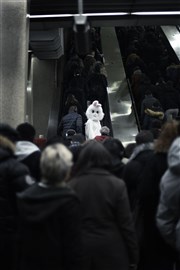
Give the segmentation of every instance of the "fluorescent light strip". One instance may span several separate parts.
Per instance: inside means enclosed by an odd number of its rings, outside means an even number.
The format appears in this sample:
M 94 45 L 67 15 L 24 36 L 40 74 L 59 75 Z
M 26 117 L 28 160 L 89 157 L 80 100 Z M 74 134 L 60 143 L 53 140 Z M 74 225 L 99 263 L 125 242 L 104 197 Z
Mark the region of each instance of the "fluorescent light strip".
M 102 13 L 86 13 L 82 14 L 82 15 L 90 17 L 94 16 L 117 16 L 134 15 L 141 15 L 139 16 L 148 15 L 146 16 L 151 15 L 180 15 L 180 11 L 159 11 L 155 12 L 131 12 L 133 13 L 125 12 L 120 12 Z M 33 15 L 27 14 L 27 17 L 31 19 L 52 18 L 66 18 L 70 17 L 79 16 L 79 14 L 56 14 L 38 15 Z
M 180 11 L 158 11 L 156 12 L 132 12 L 131 15 L 180 15 Z
M 130 13 L 128 12 L 112 12 L 108 13 L 86 13 L 83 15 L 90 16 L 117 16 L 130 15 Z
M 54 14 L 40 15 L 33 15 L 27 14 L 27 17 L 31 19 L 33 19 L 40 18 L 38 19 L 43 18 L 63 18 L 70 17 L 74 17 L 74 15 L 72 14 Z
M 40 18 L 63 18 L 70 17 L 79 16 L 79 14 L 58 14 L 36 15 L 32 15 L 28 14 L 27 17 L 31 19 Z M 91 17 L 94 16 L 119 16 L 128 15 L 131 13 L 123 12 L 115 12 L 113 13 L 83 13 L 82 15 Z

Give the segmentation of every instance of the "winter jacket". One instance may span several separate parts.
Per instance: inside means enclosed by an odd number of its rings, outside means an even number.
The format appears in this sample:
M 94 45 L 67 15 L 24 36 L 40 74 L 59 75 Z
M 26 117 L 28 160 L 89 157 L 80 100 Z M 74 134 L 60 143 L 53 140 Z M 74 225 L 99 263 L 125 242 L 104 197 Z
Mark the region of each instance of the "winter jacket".
M 45 186 L 40 181 L 24 192 L 18 194 L 19 226 L 18 240 L 19 243 L 17 251 L 17 269 L 20 270 L 51 270 L 81 270 L 81 216 L 79 200 L 73 191 L 63 183 L 60 187 Z
M 73 129 L 77 132 L 75 133 L 82 133 L 83 129 L 83 127 L 82 116 L 76 112 L 72 112 L 67 114 L 62 118 L 62 119 L 59 126 L 58 130 L 58 134 L 64 136 L 62 137 L 66 137 L 66 133 L 68 129 Z
M 25 189 L 34 182 L 30 179 L 29 175 L 29 171 L 27 167 L 23 164 L 18 161 L 14 155 L 14 149 L 12 143 L 7 140 L 3 140 L 1 137 L 0 154 L 0 260 L 3 270 L 10 270 L 14 269 L 13 261 L 13 257 L 14 247 L 16 247 L 16 241 L 15 237 L 17 229 L 17 216 L 16 193 L 21 191 Z
M 16 225 L 15 216 L 17 214 L 16 207 L 16 193 L 21 191 L 27 188 L 32 183 L 31 180 L 29 182 L 27 181 L 29 173 L 28 168 L 24 165 L 17 161 L 10 147 L 6 146 L 6 148 L 0 147 L 0 202 L 1 200 L 0 207 L 0 236 L 4 233 L 14 233 L 16 229 Z
M 142 180 L 142 174 L 146 164 L 148 164 L 148 163 L 151 158 L 153 154 L 153 143 L 144 143 L 146 144 L 141 144 L 136 146 L 132 154 L 124 168 L 123 172 L 122 177 L 125 182 L 126 183 L 129 197 L 131 208 L 133 210 L 135 206 L 135 204 L 138 198 L 138 192 L 139 186 Z
M 29 169 L 31 176 L 37 180 L 38 182 L 40 179 L 40 159 L 41 153 L 39 148 L 33 143 L 29 141 L 18 141 L 16 144 L 15 155 L 16 155 L 18 160 L 26 165 Z
M 180 257 L 180 219 L 179 215 L 180 211 L 180 137 L 178 137 L 173 143 L 169 150 L 168 157 L 168 169 L 163 176 L 161 180 L 160 187 L 161 193 L 160 200 L 157 212 L 157 218 L 156 216 L 157 225 L 165 241 L 173 247 L 178 250 L 179 255 Z
M 142 217 L 143 217 L 143 230 L 142 252 L 141 256 L 142 260 L 142 269 L 155 269 L 162 270 L 166 269 L 171 270 L 173 269 L 174 259 L 174 253 L 171 247 L 166 244 L 159 231 L 156 225 L 156 214 L 160 195 L 160 191 L 159 186 L 161 178 L 167 168 L 167 152 L 157 152 L 159 153 L 154 153 L 148 161 L 143 170 L 142 177 L 141 185 L 139 187 L 138 195 L 140 203 Z
M 116 269 L 129 270 L 129 264 L 136 264 L 138 260 L 138 254 L 137 241 L 136 237 L 126 189 L 124 182 L 107 171 L 99 168 L 92 168 L 79 176 L 74 177 L 69 184 L 76 192 L 82 204 L 82 220 L 83 244 L 83 248 L 86 253 L 86 267 L 83 269 L 90 270 L 94 269 L 113 270 L 118 270 Z

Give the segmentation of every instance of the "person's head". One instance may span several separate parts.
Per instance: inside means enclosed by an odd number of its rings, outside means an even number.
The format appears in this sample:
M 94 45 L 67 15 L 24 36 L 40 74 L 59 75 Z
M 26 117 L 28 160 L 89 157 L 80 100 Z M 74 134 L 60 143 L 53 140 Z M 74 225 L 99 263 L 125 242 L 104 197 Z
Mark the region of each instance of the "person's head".
M 29 123 L 25 122 L 26 123 L 22 123 L 17 126 L 16 129 L 19 134 L 20 140 L 30 141 L 33 142 L 35 137 L 36 132 L 34 127 Z
M 78 159 L 76 163 L 75 172 L 76 175 L 80 174 L 87 171 L 88 169 L 97 168 L 102 168 L 107 169 L 110 167 L 111 163 L 111 156 L 107 149 L 101 144 L 103 143 L 98 142 L 95 140 L 89 140 L 84 143 L 82 148 Z
M 19 135 L 17 131 L 15 130 L 17 129 L 15 129 L 8 124 L 4 123 L 0 123 L 0 135 L 1 135 L 7 138 L 14 143 L 17 141 L 18 141 L 19 137 Z
M 172 143 L 177 136 L 179 136 L 178 129 L 179 125 L 178 121 L 174 120 L 166 122 L 165 122 L 161 129 L 161 131 L 156 141 L 154 146 L 155 152 L 160 152 L 167 153 Z
M 102 105 L 96 100 L 91 104 L 90 104 L 86 111 L 86 115 L 88 119 L 90 119 L 94 121 L 101 121 L 103 119 L 104 115 L 103 108 L 102 110 Z
M 158 119 L 154 119 L 152 122 L 152 126 L 151 124 L 153 130 L 153 128 L 160 129 L 161 129 L 162 125 L 162 121 Z
M 93 72 L 95 73 L 99 73 L 100 75 L 102 68 L 103 70 L 104 66 L 100 61 L 96 61 L 93 66 Z
M 76 106 L 78 103 L 78 101 L 72 93 L 70 93 L 70 95 L 69 93 L 65 102 L 65 106 L 69 107 L 72 106 Z
M 104 136 L 102 135 L 106 136 L 109 136 L 110 132 L 110 129 L 106 126 L 102 126 L 100 130 L 101 135 Z
M 147 89 L 145 92 L 145 97 L 148 96 L 152 95 L 152 93 L 150 89 Z
M 85 69 L 90 70 L 92 70 L 93 66 L 94 65 L 96 61 L 94 57 L 89 55 L 87 55 L 84 59 L 84 65 Z
M 154 141 L 154 138 L 152 132 L 148 130 L 143 130 L 141 131 L 136 135 L 135 140 L 137 145 L 143 144 L 146 143 L 150 143 Z
M 72 154 L 66 146 L 62 144 L 54 144 L 49 146 L 48 146 L 43 150 L 40 161 L 40 165 L 42 178 L 42 182 L 44 182 L 44 183 L 52 186 L 56 186 L 62 182 L 65 181 L 69 174 L 73 163 L 72 162 Z
M 76 112 L 78 111 L 77 106 L 73 105 L 71 106 L 70 106 L 68 111 L 69 113 Z
M 125 150 L 123 145 L 119 139 L 114 138 L 110 138 L 110 139 L 104 141 L 103 144 L 104 146 L 109 152 L 112 156 L 117 157 L 121 159 L 124 157 L 124 152 Z

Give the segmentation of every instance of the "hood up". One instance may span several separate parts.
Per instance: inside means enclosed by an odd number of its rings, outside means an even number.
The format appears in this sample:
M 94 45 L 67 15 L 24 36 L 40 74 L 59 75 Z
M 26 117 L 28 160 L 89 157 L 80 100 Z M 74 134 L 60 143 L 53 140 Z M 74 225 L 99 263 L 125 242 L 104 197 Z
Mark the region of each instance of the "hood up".
M 40 151 L 40 150 L 34 143 L 27 141 L 19 141 L 16 143 L 15 154 L 20 162 L 22 160 L 24 159 L 36 151 Z
M 180 137 L 176 138 L 178 139 L 175 139 L 170 148 L 168 154 L 168 165 L 171 172 L 175 174 L 180 175 Z
M 60 210 L 62 206 L 64 212 L 64 208 L 65 204 L 66 206 L 71 203 L 73 204 L 75 199 L 76 200 L 77 200 L 77 196 L 75 194 L 73 190 L 66 186 L 60 187 L 45 187 L 39 186 L 41 185 L 37 183 L 23 192 L 17 194 L 18 202 L 18 207 L 20 215 L 22 219 L 32 223 L 35 223 L 42 222 L 51 216 L 58 210 Z

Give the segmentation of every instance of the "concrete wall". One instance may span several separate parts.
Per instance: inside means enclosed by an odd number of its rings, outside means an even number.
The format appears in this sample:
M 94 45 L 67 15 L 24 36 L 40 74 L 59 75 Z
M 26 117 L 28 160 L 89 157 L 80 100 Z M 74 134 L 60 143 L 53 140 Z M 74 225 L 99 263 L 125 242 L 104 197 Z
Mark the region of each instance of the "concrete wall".
M 27 74 L 28 40 L 28 34 L 29 22 L 26 15 L 27 14 L 28 4 L 27 0 L 0 0 L 0 122 L 5 122 L 15 127 L 20 123 L 25 120 L 25 114 Z
M 39 60 L 38 58 L 34 57 L 33 57 L 31 61 L 31 67 L 32 71 L 31 76 L 32 87 L 33 105 L 33 119 L 32 123 L 36 129 L 37 133 L 37 136 L 42 134 L 42 135 L 46 136 L 49 117 L 50 112 L 53 99 L 53 96 L 54 90 L 56 86 L 56 76 L 55 78 L 56 70 L 56 65 L 55 60 Z

